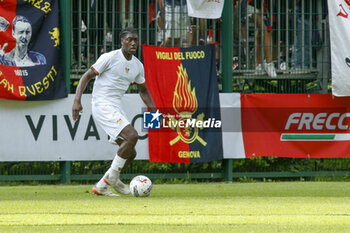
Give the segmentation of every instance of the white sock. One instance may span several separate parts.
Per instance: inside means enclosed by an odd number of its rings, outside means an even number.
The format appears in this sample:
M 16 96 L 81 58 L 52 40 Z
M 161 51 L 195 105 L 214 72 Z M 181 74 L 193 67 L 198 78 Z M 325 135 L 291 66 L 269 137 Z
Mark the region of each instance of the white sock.
M 100 188 L 108 187 L 107 186 L 107 185 L 104 180 L 104 176 L 97 182 L 96 186 Z
M 119 177 L 120 172 L 115 170 L 111 168 L 109 168 L 102 178 L 98 181 L 96 185 L 97 187 L 102 188 L 107 187 L 107 183 L 104 181 L 104 177 L 108 174 L 109 174 L 109 177 L 113 179 L 114 181 L 114 179 L 118 179 Z
M 121 158 L 119 155 L 116 155 L 111 165 L 111 168 L 115 171 L 119 172 L 120 174 L 120 172 L 124 166 L 126 162 L 126 159 Z
M 97 182 L 96 186 L 100 188 L 103 188 L 108 186 L 104 180 L 105 175 L 106 177 L 106 174 L 109 174 L 110 178 L 114 180 L 114 179 L 118 179 L 119 177 L 120 172 L 124 166 L 126 161 L 127 160 L 120 157 L 121 156 L 116 155 L 111 165 L 111 166 L 101 179 Z
M 109 174 L 109 178 L 113 180 L 119 179 L 120 175 L 120 172 L 115 170 L 111 168 L 109 168 L 109 169 L 106 173 L 107 175 L 107 173 Z

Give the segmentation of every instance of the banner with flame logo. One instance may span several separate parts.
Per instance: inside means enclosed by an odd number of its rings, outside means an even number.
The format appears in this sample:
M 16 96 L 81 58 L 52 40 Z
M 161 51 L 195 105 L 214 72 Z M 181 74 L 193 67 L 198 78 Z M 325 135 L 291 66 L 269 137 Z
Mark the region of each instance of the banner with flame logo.
M 174 48 L 158 47 L 143 45 L 144 60 L 146 80 L 146 83 L 151 93 L 157 107 L 164 116 L 161 129 L 149 129 L 149 149 L 150 161 L 155 162 L 174 162 L 178 163 L 201 162 L 207 162 L 222 159 L 223 157 L 220 107 L 216 76 L 215 59 L 215 50 L 214 46 L 204 46 L 188 48 Z
M 67 91 L 62 70 L 60 66 L 59 55 L 60 42 L 59 37 L 59 0 L 32 1 L 26 0 L 4 0 L 0 2 L 0 98 L 19 100 L 46 100 L 67 97 Z

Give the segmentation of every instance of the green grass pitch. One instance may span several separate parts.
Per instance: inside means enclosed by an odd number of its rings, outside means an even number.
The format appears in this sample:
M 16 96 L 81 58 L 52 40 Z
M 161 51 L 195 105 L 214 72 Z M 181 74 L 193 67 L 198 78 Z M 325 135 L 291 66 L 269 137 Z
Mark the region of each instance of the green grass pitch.
M 91 185 L 74 185 L 0 186 L 0 232 L 168 232 L 293 232 L 350 232 L 350 185 L 346 182 L 267 182 L 263 183 L 211 183 L 189 184 L 155 184 L 151 196 L 146 198 L 136 198 L 132 196 L 112 197 L 95 196 L 91 192 Z

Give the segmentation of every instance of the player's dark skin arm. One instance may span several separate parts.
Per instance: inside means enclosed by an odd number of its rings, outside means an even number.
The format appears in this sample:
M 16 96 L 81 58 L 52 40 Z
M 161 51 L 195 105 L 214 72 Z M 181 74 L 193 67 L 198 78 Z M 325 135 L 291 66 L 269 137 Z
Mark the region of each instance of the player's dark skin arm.
M 137 85 L 139 93 L 143 101 L 148 108 L 152 111 L 157 111 L 157 109 L 154 103 L 151 95 L 146 85 L 147 84 L 139 84 Z
M 76 93 L 73 104 L 72 108 L 72 112 L 73 120 L 76 121 L 79 119 L 79 113 L 82 113 L 83 108 L 81 102 L 81 97 L 89 81 L 95 77 L 97 75 L 90 69 L 88 69 L 83 75 L 79 82 L 78 87 L 77 85 Z
M 164 7 L 164 0 L 158 0 L 159 10 L 161 11 L 161 15 L 159 21 L 159 26 L 162 30 L 164 27 L 164 14 L 165 16 Z

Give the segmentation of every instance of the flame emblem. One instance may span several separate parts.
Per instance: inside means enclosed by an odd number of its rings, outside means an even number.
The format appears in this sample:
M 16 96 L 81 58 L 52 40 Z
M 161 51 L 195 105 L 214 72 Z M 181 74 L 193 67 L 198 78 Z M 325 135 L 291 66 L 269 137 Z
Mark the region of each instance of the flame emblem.
M 179 114 L 187 114 L 191 115 L 196 112 L 198 105 L 195 89 L 191 90 L 191 81 L 188 82 L 188 76 L 186 70 L 184 70 L 182 64 L 179 67 L 179 71 L 177 72 L 178 78 L 175 88 L 173 102 L 173 106 L 175 111 Z
M 191 81 L 188 81 L 188 77 L 186 69 L 183 68 L 182 63 L 178 68 L 177 74 L 178 78 L 175 88 L 174 92 L 173 103 L 173 107 L 176 113 L 180 115 L 179 120 L 174 117 L 169 117 L 169 121 L 178 121 L 176 122 L 185 121 L 188 119 L 192 119 L 192 115 L 196 112 L 198 107 L 198 103 L 196 95 L 195 88 L 191 89 Z M 192 127 L 180 128 L 179 124 L 172 124 L 177 125 L 176 128 L 178 136 L 168 143 L 172 146 L 180 140 L 188 144 L 193 143 L 196 139 L 205 147 L 207 143 L 198 135 L 198 128 L 194 126 L 194 129 L 190 128 Z M 202 113 L 197 116 L 197 121 L 203 121 L 204 117 L 204 113 Z M 175 130 L 175 127 L 171 128 Z

